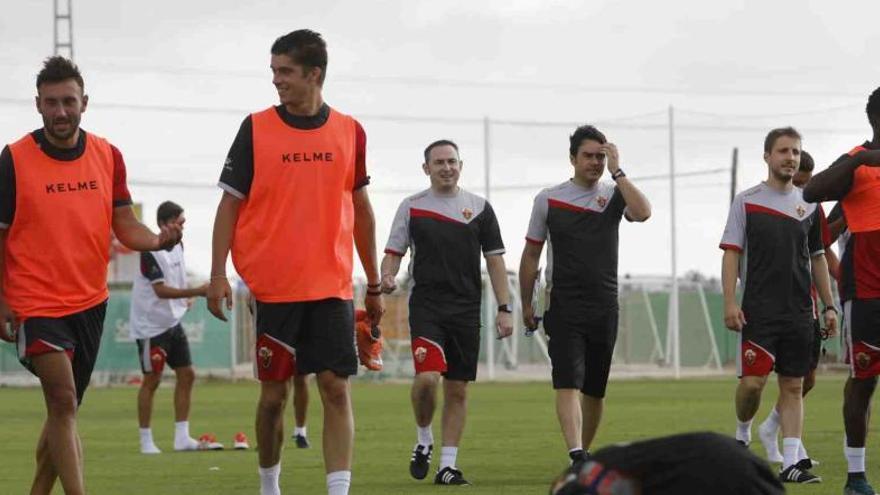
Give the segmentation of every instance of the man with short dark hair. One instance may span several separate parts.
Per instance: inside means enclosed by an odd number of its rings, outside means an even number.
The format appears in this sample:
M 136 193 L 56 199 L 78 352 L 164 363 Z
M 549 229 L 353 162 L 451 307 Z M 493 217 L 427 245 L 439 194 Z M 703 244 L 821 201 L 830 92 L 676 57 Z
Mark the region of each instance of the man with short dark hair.
M 813 177 L 804 192 L 804 199 L 813 202 L 837 200 L 842 207 L 848 234 L 841 259 L 839 281 L 841 299 L 844 303 L 845 338 L 849 353 L 850 375 L 845 386 L 843 411 L 846 436 L 845 454 L 848 462 L 848 479 L 843 492 L 847 495 L 874 494 L 865 474 L 865 450 L 872 397 L 880 374 L 880 281 L 880 87 L 869 96 L 866 112 L 873 134 L 872 138 L 838 158 L 829 168 Z
M 816 483 L 822 479 L 809 472 L 809 459 L 798 460 L 803 417 L 802 403 L 803 377 L 809 373 L 814 334 L 812 301 L 809 288 L 814 283 L 825 306 L 821 312 L 825 326 L 831 336 L 836 332 L 837 314 L 833 301 L 822 236 L 824 218 L 819 208 L 804 201 L 801 190 L 793 185 L 792 180 L 798 169 L 801 156 L 801 136 L 791 127 L 771 130 L 764 142 L 764 159 L 768 167 L 768 180 L 735 196 L 720 245 L 723 251 L 722 272 L 726 327 L 739 333 L 740 349 L 737 358 L 739 381 L 735 398 L 737 422 L 736 439 L 747 446 L 751 439 L 751 423 L 759 407 L 761 395 L 771 370 L 777 373 L 780 392 L 778 407 L 783 438 L 783 461 L 780 476 L 784 483 Z M 742 306 L 736 300 L 737 277 L 743 282 Z
M 544 243 L 548 243 L 546 278 L 549 306 L 544 315 L 544 328 L 549 340 L 548 348 L 551 360 L 553 387 L 556 391 L 556 412 L 571 461 L 584 459 L 598 429 L 604 406 L 604 399 L 618 327 L 618 236 L 620 220 L 625 216 L 629 221 L 644 222 L 652 214 L 649 201 L 620 168 L 618 149 L 597 128 L 587 125 L 577 128 L 570 138 L 570 163 L 573 168 L 573 177 L 561 184 L 541 191 L 535 199 L 519 271 L 520 289 L 524 322 L 527 328 L 537 329 L 537 316 L 532 306 L 534 286 L 539 275 L 538 266 Z M 614 183 L 600 181 L 606 166 Z
M 197 450 L 201 445 L 189 435 L 189 414 L 195 374 L 192 364 L 188 339 L 181 324 L 182 319 L 191 304 L 191 298 L 206 296 L 207 284 L 192 288 L 188 284 L 182 241 L 170 249 L 140 252 L 140 271 L 134 278 L 132 289 L 129 320 L 129 330 L 131 338 L 136 341 L 143 378 L 138 395 L 138 414 L 141 454 L 157 454 L 162 452 L 155 444 L 150 426 L 154 394 L 160 383 L 165 364 L 174 370 L 176 377 L 174 396 L 175 430 L 173 447 L 175 451 Z M 185 220 L 183 207 L 166 200 L 157 209 L 157 224 L 161 228 L 170 223 L 183 227 Z M 209 442 L 200 447 L 218 449 L 223 445 Z
M 319 33 L 303 29 L 282 36 L 272 45 L 270 65 L 280 104 L 246 117 L 233 143 L 221 173 L 219 186 L 224 190 L 214 224 L 211 282 L 208 292 L 209 311 L 225 321 L 221 302 L 231 309 L 232 292 L 226 276 L 226 262 L 231 248 L 233 263 L 255 298 L 256 341 L 255 360 L 261 390 L 256 419 L 261 495 L 279 495 L 280 456 L 283 439 L 283 414 L 291 376 L 314 373 L 324 408 L 323 450 L 329 495 L 347 495 L 350 486 L 354 431 L 349 376 L 356 374 L 358 359 L 354 345 L 354 319 L 352 275 L 354 241 L 369 284 L 364 303 L 373 323 L 379 323 L 383 310 L 375 247 L 375 221 L 366 188 L 366 135 L 357 120 L 326 105 L 321 94 L 327 63 L 326 44 Z
M 813 388 L 815 384 L 816 371 L 823 351 L 823 340 L 827 337 L 821 328 L 822 324 L 819 319 L 819 298 L 814 283 L 811 287 L 811 296 L 813 307 L 813 340 L 811 350 L 810 370 L 803 380 L 803 389 L 802 394 L 804 399 Z M 768 461 L 779 463 L 783 462 L 783 457 L 779 449 L 777 441 L 779 430 L 779 409 L 778 402 L 758 428 L 759 438 L 766 451 Z M 803 189 L 811 178 L 815 165 L 812 157 L 806 150 L 801 150 L 801 158 L 799 168 L 792 180 L 793 186 Z M 833 242 L 827 226 L 823 221 L 822 238 L 825 251 L 824 255 L 833 279 L 839 261 L 830 247 Z M 816 460 L 809 457 L 802 440 L 797 458 L 810 468 L 819 464 Z M 824 216 L 824 212 L 819 204 L 820 214 Z
M 35 475 L 30 494 L 49 494 L 58 478 L 66 495 L 84 495 L 82 448 L 77 431 L 77 415 L 98 354 L 108 296 L 107 273 L 112 232 L 129 249 L 147 251 L 170 248 L 180 240 L 181 227 L 173 222 L 163 227 L 158 237 L 136 219 L 126 183 L 125 165 L 120 151 L 105 139 L 84 131 L 79 125 L 88 103 L 81 74 L 72 62 L 58 55 L 47 59 L 37 77 L 36 106 L 44 125 L 0 151 L 0 273 L 3 285 L 0 294 L 0 338 L 17 341 L 20 361 L 40 379 L 48 414 L 37 446 Z
M 411 275 L 415 283 L 409 301 L 409 316 L 412 355 L 416 373 L 411 392 L 411 400 L 417 426 L 417 440 L 410 463 L 410 475 L 419 480 L 427 477 L 434 444 L 431 424 L 436 406 L 436 392 L 442 375 L 444 400 L 442 420 L 442 443 L 440 464 L 434 479 L 436 485 L 470 485 L 456 465 L 458 449 L 465 425 L 467 404 L 467 385 L 476 379 L 479 350 L 482 293 L 480 255 L 485 258 L 487 271 L 499 305 L 496 315 L 496 336 L 500 339 L 512 333 L 511 311 L 506 268 L 503 257 L 505 251 L 497 219 L 489 201 L 458 187 L 462 165 L 457 144 L 449 140 L 438 140 L 427 146 L 422 171 L 430 178 L 430 188 L 404 199 L 395 215 L 381 267 L 383 292 L 390 293 L 396 289 L 395 278 L 407 249 L 412 251 Z

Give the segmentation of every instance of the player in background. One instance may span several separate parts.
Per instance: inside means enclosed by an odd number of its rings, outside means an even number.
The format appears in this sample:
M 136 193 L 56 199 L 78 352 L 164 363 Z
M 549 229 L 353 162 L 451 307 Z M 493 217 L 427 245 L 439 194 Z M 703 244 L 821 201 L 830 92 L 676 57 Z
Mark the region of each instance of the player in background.
M 294 441 L 297 448 L 310 448 L 310 442 L 308 441 L 306 424 L 309 399 L 309 391 L 308 386 L 309 376 L 297 374 L 292 377 L 293 397 L 293 404 L 295 428 L 291 438 Z
M 364 304 L 373 322 L 379 323 L 383 312 L 375 244 L 375 221 L 367 190 L 365 131 L 355 119 L 339 112 L 323 102 L 322 90 L 327 68 L 327 48 L 322 36 L 304 28 L 279 37 L 271 47 L 270 67 L 280 104 L 246 117 L 225 161 L 219 185 L 223 190 L 214 225 L 211 282 L 208 292 L 208 309 L 217 317 L 226 320 L 222 307 L 231 308 L 233 294 L 226 275 L 226 262 L 231 249 L 234 266 L 255 297 L 256 346 L 255 361 L 261 388 L 256 417 L 261 495 L 279 495 L 283 416 L 292 375 L 314 373 L 324 408 L 323 449 L 328 495 L 347 495 L 350 489 L 354 431 L 349 377 L 357 372 L 358 359 L 354 343 L 354 317 L 352 279 L 353 253 L 355 245 L 369 284 Z
M 97 358 L 108 298 L 107 275 L 112 232 L 125 247 L 143 252 L 170 248 L 180 240 L 181 228 L 177 223 L 164 226 L 158 236 L 136 219 L 126 183 L 125 163 L 119 150 L 105 139 L 79 128 L 89 101 L 79 69 L 68 59 L 58 56 L 46 59 L 36 79 L 36 107 L 44 126 L 24 136 L 0 151 L 0 279 L 0 337 L 17 342 L 21 363 L 39 378 L 48 414 L 36 447 L 36 470 L 30 493 L 34 495 L 49 495 L 57 479 L 67 495 L 85 494 L 82 445 L 77 430 L 77 414 Z
M 436 393 L 442 378 L 443 398 L 441 459 L 433 483 L 444 485 L 470 485 L 456 465 L 459 444 L 465 427 L 467 404 L 467 385 L 476 379 L 480 343 L 481 307 L 482 294 L 480 256 L 485 258 L 487 271 L 498 303 L 495 332 L 499 340 L 512 334 L 511 312 L 506 269 L 503 257 L 505 251 L 495 213 L 488 201 L 459 187 L 458 183 L 463 166 L 457 144 L 448 140 L 439 140 L 428 145 L 424 152 L 423 172 L 430 178 L 430 188 L 402 200 L 394 219 L 381 267 L 383 292 L 390 293 L 396 289 L 395 279 L 406 251 L 412 249 L 411 273 L 415 283 L 409 301 L 409 319 L 413 359 L 416 374 L 411 391 L 411 400 L 417 428 L 417 441 L 412 453 L 410 472 L 415 479 L 424 479 L 428 472 L 434 445 L 432 421 L 436 407 Z
M 545 276 L 549 293 L 549 307 L 543 316 L 552 368 L 552 380 L 556 395 L 556 411 L 569 457 L 575 462 L 587 456 L 601 420 L 608 377 L 618 329 L 618 242 L 620 221 L 644 222 L 651 216 L 651 207 L 647 198 L 626 176 L 620 166 L 618 149 L 595 127 L 587 125 L 576 128 L 569 140 L 570 163 L 573 168 L 573 177 L 559 185 L 541 191 L 535 198 L 519 270 L 520 288 L 524 325 L 531 330 L 538 327 L 532 304 L 540 257 L 545 241 L 548 245 L 547 265 Z M 600 181 L 606 166 L 613 182 Z
M 841 255 L 839 282 L 841 299 L 843 303 L 846 346 L 849 352 L 850 376 L 845 384 L 843 412 L 846 435 L 845 455 L 848 463 L 848 477 L 844 490 L 845 495 L 862 495 L 875 493 L 867 479 L 865 467 L 865 453 L 871 402 L 880 372 L 880 88 L 876 88 L 867 100 L 866 112 L 872 131 L 872 138 L 838 158 L 829 168 L 815 175 L 805 189 L 803 198 L 812 202 L 837 200 L 842 207 L 848 237 Z
M 815 285 L 811 285 L 811 296 L 813 303 L 814 332 L 809 373 L 803 379 L 803 395 L 804 399 L 815 384 L 816 371 L 822 354 L 823 339 L 827 338 L 822 329 L 818 311 L 820 306 Z M 779 431 L 779 405 L 778 401 L 758 430 L 759 438 L 766 451 L 768 462 L 783 463 L 783 457 L 779 449 L 777 438 Z M 803 189 L 812 176 L 815 165 L 813 157 L 806 151 L 802 149 L 799 168 L 792 180 L 793 186 Z M 836 278 L 837 269 L 839 262 L 831 247 L 833 241 L 829 228 L 823 228 L 822 235 L 825 251 L 824 255 L 832 278 Z M 810 468 L 818 465 L 818 461 L 810 458 L 802 440 L 798 455 L 798 461 L 808 460 L 803 464 Z
M 836 331 L 837 311 L 834 307 L 822 236 L 824 218 L 819 208 L 804 201 L 801 189 L 794 187 L 792 180 L 800 164 L 801 136 L 795 129 L 789 127 L 771 130 L 764 141 L 764 158 L 768 168 L 767 180 L 736 195 L 732 204 L 720 246 L 723 251 L 722 272 L 726 327 L 739 333 L 740 349 L 737 359 L 739 381 L 735 398 L 737 422 L 736 439 L 747 446 L 751 439 L 751 424 L 760 404 L 761 395 L 770 372 L 776 370 L 780 392 L 778 407 L 783 438 L 783 462 L 780 476 L 783 482 L 812 483 L 820 481 L 798 457 L 803 419 L 803 377 L 809 373 L 814 334 L 811 284 L 815 284 L 824 307 L 820 313 L 826 329 L 833 335 Z M 743 282 L 742 306 L 736 300 L 737 277 Z
M 175 371 L 174 403 L 175 421 L 173 449 L 177 451 L 198 450 L 199 442 L 192 438 L 189 431 L 189 417 L 193 384 L 195 380 L 188 339 L 181 324 L 182 319 L 189 307 L 191 298 L 205 296 L 208 283 L 191 289 L 188 285 L 183 245 L 182 241 L 169 250 L 146 251 L 140 253 L 140 270 L 133 282 L 129 321 L 130 337 L 136 341 L 143 377 L 137 400 L 138 419 L 140 431 L 140 451 L 144 454 L 157 454 L 162 452 L 155 444 L 151 427 L 154 394 L 160 384 L 162 373 L 166 364 Z M 157 225 L 161 228 L 169 224 L 184 225 L 185 217 L 183 208 L 175 203 L 166 200 L 157 207 Z

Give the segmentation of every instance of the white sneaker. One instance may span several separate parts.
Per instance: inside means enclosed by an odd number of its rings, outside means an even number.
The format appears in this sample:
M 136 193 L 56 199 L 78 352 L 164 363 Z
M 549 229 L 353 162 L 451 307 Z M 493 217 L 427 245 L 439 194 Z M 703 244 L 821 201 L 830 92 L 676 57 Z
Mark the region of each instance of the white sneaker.
M 758 436 L 766 452 L 768 462 L 775 463 L 782 463 L 784 459 L 779 449 L 777 441 L 777 431 L 768 431 L 762 424 L 758 429 Z
M 175 439 L 174 444 L 174 451 L 192 451 L 199 450 L 199 442 L 189 436 L 184 439 Z
M 207 433 L 200 436 L 198 443 L 198 450 L 223 450 L 224 447 L 223 444 L 218 442 L 214 434 Z
M 153 443 L 151 443 L 146 445 L 142 444 L 139 451 L 143 454 L 160 454 L 161 450 Z

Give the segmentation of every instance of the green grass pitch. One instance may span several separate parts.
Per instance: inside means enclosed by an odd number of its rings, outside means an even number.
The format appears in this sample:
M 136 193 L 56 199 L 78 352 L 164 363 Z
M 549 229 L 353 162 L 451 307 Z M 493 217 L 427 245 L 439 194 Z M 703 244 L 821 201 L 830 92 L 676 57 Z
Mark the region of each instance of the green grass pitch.
M 480 383 L 471 386 L 469 416 L 457 463 L 474 486 L 461 488 L 432 486 L 431 480 L 413 481 L 408 475 L 408 462 L 415 435 L 407 385 L 364 382 L 353 383 L 356 433 L 352 494 L 435 494 L 461 490 L 474 494 L 546 494 L 550 481 L 566 464 L 566 454 L 555 417 L 552 391 L 548 383 Z M 170 387 L 158 390 L 153 424 L 155 440 L 164 454 L 153 456 L 139 455 L 135 407 L 136 387 L 123 388 L 93 388 L 87 392 L 78 425 L 84 443 L 87 489 L 91 494 L 136 495 L 174 494 L 193 495 L 251 494 L 258 492 L 257 463 L 255 451 L 172 453 L 173 422 Z M 729 434 L 735 428 L 732 402 L 735 380 L 731 377 L 721 379 L 613 381 L 609 386 L 605 417 L 596 446 L 683 431 L 712 430 Z M 0 459 L 0 494 L 27 493 L 33 470 L 33 450 L 45 412 L 39 389 L 0 389 L 0 407 L 4 428 Z M 814 472 L 825 478 L 823 484 L 789 488 L 789 493 L 840 493 L 845 476 L 845 463 L 842 453 L 841 403 L 843 376 L 822 376 L 806 403 L 806 447 L 822 464 Z M 230 383 L 209 382 L 196 385 L 191 423 L 193 436 L 210 430 L 230 448 L 234 432 L 245 431 L 253 443 L 253 424 L 258 385 L 250 382 Z M 313 383 L 308 426 L 313 448 L 301 451 L 286 441 L 283 456 L 281 485 L 284 493 L 317 494 L 326 493 L 321 450 L 321 405 Z M 869 477 L 880 483 L 875 465 L 878 459 L 876 436 L 868 454 Z M 763 419 L 776 397 L 775 378 L 765 394 L 758 420 Z M 292 408 L 287 405 L 285 436 L 292 432 Z M 762 456 L 755 421 L 753 450 Z M 434 420 L 435 438 L 440 439 L 438 415 Z

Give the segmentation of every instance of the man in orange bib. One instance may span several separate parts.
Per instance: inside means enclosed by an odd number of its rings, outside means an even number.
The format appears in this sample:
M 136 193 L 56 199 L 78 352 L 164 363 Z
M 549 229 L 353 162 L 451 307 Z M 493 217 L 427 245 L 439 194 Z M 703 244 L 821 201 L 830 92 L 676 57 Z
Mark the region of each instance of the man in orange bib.
M 169 224 L 157 236 L 135 218 L 126 184 L 125 164 L 119 150 L 104 139 L 79 128 L 82 113 L 86 110 L 88 99 L 78 67 L 64 57 L 47 58 L 36 80 L 36 105 L 44 125 L 0 151 L 0 273 L 3 279 L 0 294 L 0 338 L 16 341 L 21 362 L 40 379 L 48 414 L 36 450 L 37 466 L 30 494 L 49 494 L 57 478 L 67 495 L 84 495 L 82 447 L 77 433 L 76 416 L 97 358 L 108 296 L 107 279 L 111 232 L 129 249 L 150 251 L 173 247 L 182 236 L 179 224 Z
M 231 290 L 226 275 L 226 260 L 231 249 L 234 266 L 254 295 L 257 338 L 255 360 L 261 391 L 256 417 L 261 495 L 280 495 L 280 451 L 283 439 L 282 417 L 291 375 L 314 373 L 324 407 L 323 448 L 329 495 L 347 495 L 350 486 L 353 430 L 349 377 L 357 372 L 357 356 L 354 345 L 354 311 L 352 301 L 353 239 L 369 283 L 364 303 L 372 321 L 377 324 L 383 311 L 375 245 L 375 221 L 365 186 L 370 182 L 365 170 L 365 134 L 358 121 L 326 105 L 321 96 L 327 64 L 326 44 L 319 33 L 300 29 L 277 39 L 271 49 L 270 67 L 281 104 L 246 117 L 224 163 L 219 185 L 224 190 L 214 224 L 211 281 L 207 301 L 212 314 L 225 320 L 222 303 L 231 308 Z
M 838 158 L 829 168 L 813 177 L 804 190 L 804 199 L 813 202 L 837 200 L 842 208 L 850 234 L 840 261 L 839 286 L 844 315 L 844 333 L 851 371 L 845 387 L 843 408 L 846 437 L 845 455 L 848 463 L 848 478 L 844 490 L 845 495 L 873 494 L 874 490 L 868 483 L 865 471 L 865 449 L 870 413 L 870 405 L 880 372 L 880 87 L 869 96 L 866 111 L 873 133 L 873 138 Z

